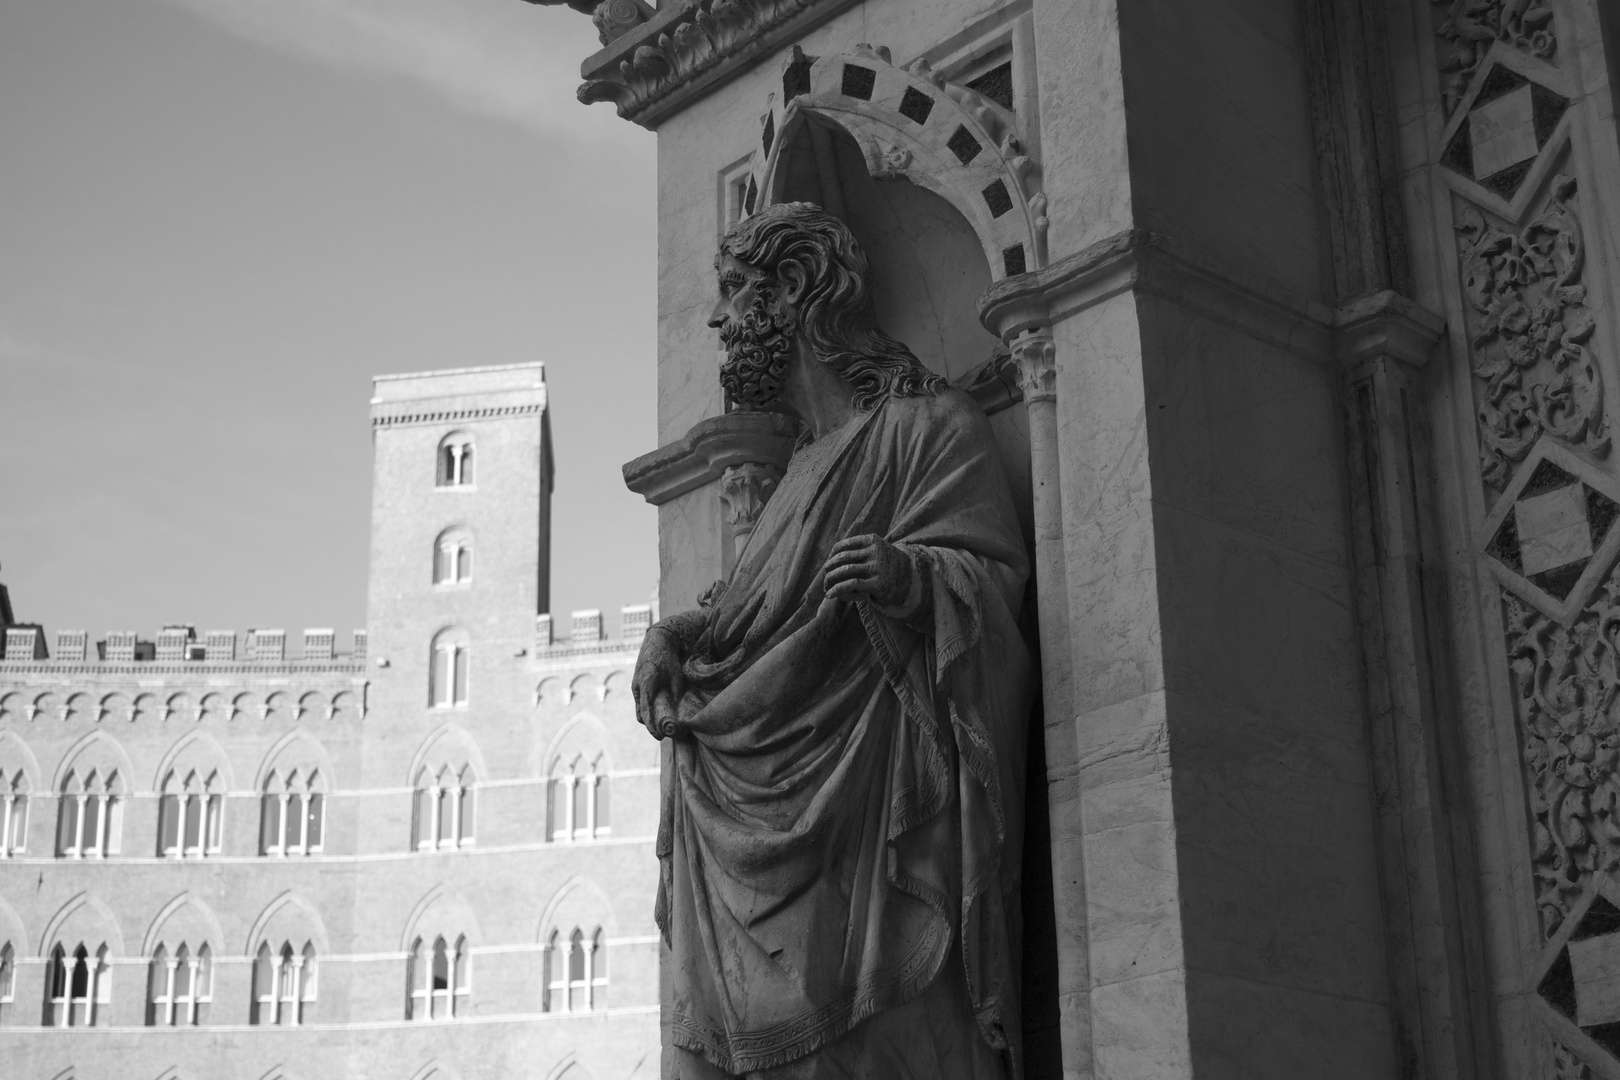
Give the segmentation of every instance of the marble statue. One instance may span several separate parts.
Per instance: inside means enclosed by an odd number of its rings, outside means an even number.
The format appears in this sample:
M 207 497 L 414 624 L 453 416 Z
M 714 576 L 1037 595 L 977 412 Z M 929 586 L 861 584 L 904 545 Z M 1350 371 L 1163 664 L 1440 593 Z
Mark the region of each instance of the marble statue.
M 782 410 L 799 418 L 804 435 L 728 578 L 705 592 L 698 609 L 666 618 L 648 632 L 632 684 L 640 720 L 655 736 L 671 740 L 664 767 L 657 918 L 671 955 L 665 993 L 666 1076 L 690 1080 L 743 1076 L 775 1080 L 1016 1078 L 1020 1072 L 1018 877 L 1031 661 L 1016 623 L 1028 573 L 1027 556 L 989 425 L 979 408 L 876 326 L 868 262 L 846 226 L 816 206 L 796 202 L 769 207 L 730 230 L 717 261 L 720 295 L 711 320 L 727 350 L 719 378 L 737 408 Z

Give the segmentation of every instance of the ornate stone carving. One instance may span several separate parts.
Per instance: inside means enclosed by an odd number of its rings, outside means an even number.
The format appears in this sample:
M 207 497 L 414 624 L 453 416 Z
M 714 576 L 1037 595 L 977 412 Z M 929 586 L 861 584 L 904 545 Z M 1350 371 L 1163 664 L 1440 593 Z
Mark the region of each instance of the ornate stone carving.
M 577 94 L 583 103 L 612 101 L 623 118 L 651 123 L 655 120 L 644 113 L 683 90 L 701 91 L 705 78 L 730 60 L 754 57 L 774 40 L 774 31 L 797 32 L 847 6 L 850 0 L 693 0 L 666 13 L 660 11 L 644 35 L 626 35 L 626 53 L 609 59 L 608 65 L 591 72 Z
M 782 476 L 782 469 L 772 464 L 757 462 L 745 462 L 727 468 L 721 478 L 719 495 L 726 509 L 727 525 L 734 539 L 739 543 L 751 533 Z
M 598 30 L 601 43 L 607 45 L 646 21 L 654 13 L 640 0 L 602 0 L 594 10 L 593 21 Z
M 1473 373 L 1485 384 L 1478 412 L 1483 477 L 1496 490 L 1505 487 L 1514 466 L 1524 458 L 1544 431 L 1603 457 L 1610 447 L 1603 412 L 1602 374 L 1583 346 L 1595 330 L 1583 283 L 1584 251 L 1580 225 L 1570 201 L 1577 187 L 1571 177 L 1559 176 L 1553 182 L 1553 194 L 1547 206 L 1517 233 L 1489 223 L 1479 210 L 1469 205 L 1460 216 L 1458 226 L 1465 293 L 1473 311 L 1470 328 Z
M 1593 1080 L 1595 1073 L 1568 1048 L 1559 1043 L 1554 1043 L 1552 1056 L 1547 1075 L 1548 1080 Z
M 1595 873 L 1620 868 L 1620 708 L 1620 582 L 1612 575 L 1569 627 L 1562 626 L 1511 594 L 1506 597 L 1507 651 L 1513 678 L 1534 829 L 1532 841 L 1536 894 L 1544 936 L 1555 934 Z
M 1443 81 L 1445 107 L 1448 115 L 1464 95 L 1493 44 L 1499 40 L 1539 57 L 1550 58 L 1556 50 L 1552 5 L 1544 0 L 1436 0 L 1437 12 L 1438 62 Z
M 1047 330 L 1031 330 L 1023 332 L 1012 344 L 1012 356 L 1017 368 L 1020 386 L 1025 402 L 1056 401 L 1056 351 L 1051 333 Z

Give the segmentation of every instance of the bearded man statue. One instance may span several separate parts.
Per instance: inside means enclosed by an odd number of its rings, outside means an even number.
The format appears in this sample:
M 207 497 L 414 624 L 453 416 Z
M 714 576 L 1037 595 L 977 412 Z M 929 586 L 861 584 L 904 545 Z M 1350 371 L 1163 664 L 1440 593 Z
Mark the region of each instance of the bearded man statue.
M 657 920 L 670 951 L 663 1006 L 666 1078 L 700 1080 L 742 1076 L 773 1080 L 1014 1080 L 1020 1073 L 1018 878 L 1031 660 L 1016 623 L 1028 572 L 1026 552 L 991 430 L 981 409 L 876 326 L 868 261 L 844 224 L 810 203 L 773 205 L 733 228 L 720 247 L 718 301 L 711 320 L 728 352 L 719 377 L 738 407 L 787 411 L 804 425 L 794 456 L 728 578 L 706 592 L 699 609 L 664 619 L 647 634 L 632 683 L 640 722 L 673 745 L 664 760 Z

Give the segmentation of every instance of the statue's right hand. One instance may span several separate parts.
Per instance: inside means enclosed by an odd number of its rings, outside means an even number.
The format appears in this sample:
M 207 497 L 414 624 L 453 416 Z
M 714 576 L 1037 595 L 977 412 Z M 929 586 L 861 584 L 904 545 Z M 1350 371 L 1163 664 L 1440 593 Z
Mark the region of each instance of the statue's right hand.
M 636 707 L 638 721 L 656 738 L 661 739 L 674 735 L 676 728 L 676 704 L 684 693 L 685 683 L 683 668 L 685 647 L 680 635 L 672 629 L 660 625 L 650 628 L 643 642 L 632 680 L 632 693 Z

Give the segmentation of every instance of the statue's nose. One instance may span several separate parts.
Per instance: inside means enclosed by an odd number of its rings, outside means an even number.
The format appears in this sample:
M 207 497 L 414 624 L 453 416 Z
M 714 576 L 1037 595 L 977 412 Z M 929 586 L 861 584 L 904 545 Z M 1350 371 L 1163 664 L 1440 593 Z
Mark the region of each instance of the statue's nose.
M 723 327 L 726 321 L 722 303 L 717 301 L 716 305 L 712 310 L 708 322 L 708 326 L 715 329 L 719 329 Z

